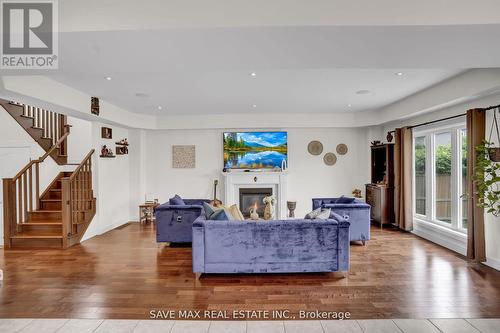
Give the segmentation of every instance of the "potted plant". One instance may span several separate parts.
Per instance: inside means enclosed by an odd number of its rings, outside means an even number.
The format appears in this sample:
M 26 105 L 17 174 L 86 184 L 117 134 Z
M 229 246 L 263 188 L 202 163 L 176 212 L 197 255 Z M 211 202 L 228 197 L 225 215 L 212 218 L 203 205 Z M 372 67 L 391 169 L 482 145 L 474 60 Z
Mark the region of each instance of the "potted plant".
M 492 142 L 492 136 L 494 127 L 496 130 L 497 138 L 499 145 L 500 143 L 500 135 L 497 118 L 497 111 L 500 111 L 499 109 L 495 109 L 497 110 L 494 110 L 493 119 L 491 128 L 488 142 L 486 142 L 488 145 L 487 149 L 488 153 L 489 159 L 494 162 L 500 162 L 500 147 L 495 147 Z
M 473 179 L 476 185 L 477 191 L 475 194 L 478 196 L 478 205 L 486 210 L 487 213 L 491 213 L 495 216 L 500 216 L 500 163 L 493 160 L 492 161 L 490 152 L 493 147 L 493 143 L 484 140 L 483 143 L 475 148 L 476 152 L 476 167 L 474 171 Z

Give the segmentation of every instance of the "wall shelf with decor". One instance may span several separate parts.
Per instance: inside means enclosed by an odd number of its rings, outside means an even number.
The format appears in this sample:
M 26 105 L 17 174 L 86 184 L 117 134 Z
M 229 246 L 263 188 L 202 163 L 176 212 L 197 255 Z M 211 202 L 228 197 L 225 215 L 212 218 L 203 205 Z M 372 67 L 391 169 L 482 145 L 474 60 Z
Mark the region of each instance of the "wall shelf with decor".
M 101 155 L 98 157 L 105 158 L 114 158 L 117 156 L 113 155 Z
M 123 146 L 128 146 L 129 144 L 126 138 L 118 142 L 115 142 L 116 145 Z

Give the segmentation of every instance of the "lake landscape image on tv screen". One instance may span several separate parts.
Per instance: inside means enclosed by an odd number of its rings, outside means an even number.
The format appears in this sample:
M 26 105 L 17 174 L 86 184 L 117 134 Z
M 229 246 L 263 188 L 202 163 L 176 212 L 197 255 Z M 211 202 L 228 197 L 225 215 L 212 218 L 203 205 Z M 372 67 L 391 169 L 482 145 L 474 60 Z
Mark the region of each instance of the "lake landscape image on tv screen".
M 287 161 L 287 132 L 226 132 L 224 135 L 224 168 L 253 169 L 259 169 L 281 167 L 283 160 Z

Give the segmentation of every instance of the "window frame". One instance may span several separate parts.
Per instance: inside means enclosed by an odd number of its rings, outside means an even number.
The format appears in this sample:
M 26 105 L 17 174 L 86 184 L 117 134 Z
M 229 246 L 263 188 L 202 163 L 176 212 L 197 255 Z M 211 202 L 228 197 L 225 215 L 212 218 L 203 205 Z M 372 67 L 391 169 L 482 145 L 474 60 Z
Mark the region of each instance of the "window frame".
M 426 126 L 425 128 L 413 130 L 412 137 L 412 156 L 414 161 L 415 153 L 415 140 L 420 137 L 424 137 L 425 147 L 425 193 L 426 201 L 425 205 L 426 215 L 416 213 L 416 185 L 415 163 L 412 163 L 412 203 L 414 219 L 422 222 L 440 226 L 446 229 L 455 231 L 463 234 L 467 234 L 467 229 L 463 228 L 462 205 L 461 193 L 465 193 L 462 187 L 462 181 L 461 176 L 462 168 L 461 164 L 462 158 L 461 133 L 466 127 L 465 121 L 453 122 L 436 126 Z M 451 223 L 447 223 L 436 219 L 436 158 L 435 151 L 436 135 L 451 132 L 452 155 L 451 160 Z

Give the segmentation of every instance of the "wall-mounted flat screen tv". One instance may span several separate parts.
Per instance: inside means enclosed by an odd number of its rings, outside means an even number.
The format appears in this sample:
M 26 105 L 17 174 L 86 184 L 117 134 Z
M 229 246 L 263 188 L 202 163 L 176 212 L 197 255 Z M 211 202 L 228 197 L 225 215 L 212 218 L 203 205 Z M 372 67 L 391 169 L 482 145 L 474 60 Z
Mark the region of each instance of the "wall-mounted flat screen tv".
M 224 166 L 227 169 L 268 169 L 282 166 L 282 161 L 288 162 L 287 157 L 287 132 L 225 132 L 223 135 L 223 144 Z

